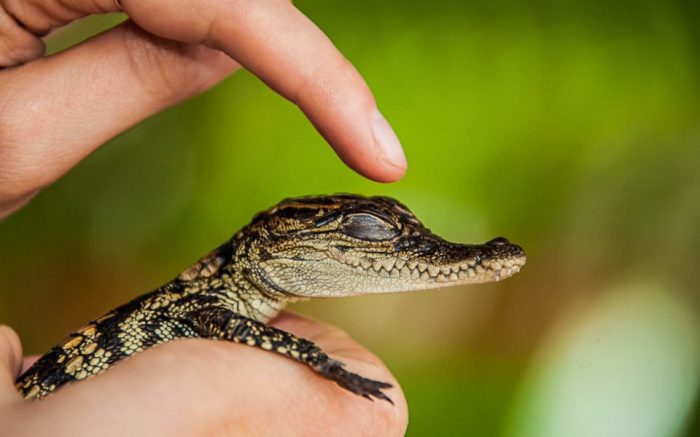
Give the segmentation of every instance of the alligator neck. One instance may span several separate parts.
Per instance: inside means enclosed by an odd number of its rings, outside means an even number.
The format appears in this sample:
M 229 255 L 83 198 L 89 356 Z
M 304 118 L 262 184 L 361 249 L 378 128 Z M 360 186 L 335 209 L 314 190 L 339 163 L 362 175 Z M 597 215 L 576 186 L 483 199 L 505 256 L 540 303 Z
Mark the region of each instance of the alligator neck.
M 256 285 L 251 272 L 249 259 L 251 255 L 244 228 L 230 240 L 203 257 L 196 263 L 184 271 L 170 283 L 163 287 L 164 290 L 170 286 L 177 286 L 187 295 L 195 296 L 197 300 L 218 304 L 239 314 L 262 322 L 266 322 L 275 317 L 284 306 L 287 300 L 276 294 L 267 292 Z

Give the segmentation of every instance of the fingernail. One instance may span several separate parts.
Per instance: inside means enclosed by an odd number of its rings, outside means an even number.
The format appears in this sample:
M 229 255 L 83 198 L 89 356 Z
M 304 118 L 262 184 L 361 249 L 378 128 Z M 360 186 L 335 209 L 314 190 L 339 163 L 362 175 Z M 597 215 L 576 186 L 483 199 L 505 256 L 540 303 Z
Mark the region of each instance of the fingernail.
M 394 131 L 379 110 L 375 108 L 371 118 L 372 129 L 375 142 L 379 149 L 380 155 L 384 161 L 394 166 L 404 169 L 407 167 L 407 161 L 400 142 Z

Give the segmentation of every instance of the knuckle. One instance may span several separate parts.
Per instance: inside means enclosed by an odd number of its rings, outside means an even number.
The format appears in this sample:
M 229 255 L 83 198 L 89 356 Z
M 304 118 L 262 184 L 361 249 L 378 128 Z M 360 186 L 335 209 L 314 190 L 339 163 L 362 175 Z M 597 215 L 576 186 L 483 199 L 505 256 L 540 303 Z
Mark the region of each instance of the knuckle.
M 166 104 L 185 97 L 205 87 L 208 77 L 202 74 L 203 69 L 195 62 L 190 62 L 196 57 L 193 52 L 197 48 L 172 41 L 165 40 L 147 33 L 130 24 L 124 27 L 123 34 L 123 41 L 127 58 L 127 64 L 131 70 L 131 74 L 136 77 L 143 92 L 155 102 Z
M 366 401 L 362 404 L 353 403 L 353 408 L 356 412 L 353 414 L 357 415 L 357 409 L 358 405 L 363 409 L 361 413 L 363 420 L 359 421 L 361 425 L 361 435 L 376 436 L 404 436 L 408 423 L 408 412 L 406 404 L 403 397 L 399 399 L 394 399 L 394 405 L 384 401 L 380 400 L 370 403 Z
M 116 11 L 120 9 L 117 0 L 88 0 L 80 2 L 73 2 L 49 0 L 0 0 L 0 6 L 6 10 L 16 21 L 35 35 L 43 36 L 49 33 L 52 29 L 66 24 L 81 17 L 94 13 L 103 13 Z
M 373 375 L 377 375 L 378 380 L 390 382 L 394 387 L 386 393 L 392 400 L 392 403 L 381 400 L 365 404 L 367 419 L 364 424 L 366 427 L 368 435 L 372 435 L 372 432 L 376 432 L 376 435 L 389 436 L 402 436 L 405 434 L 408 424 L 409 413 L 406 399 L 402 389 L 398 382 L 393 378 L 388 370 L 385 369 Z
M 0 6 L 13 18 L 24 27 L 28 29 L 33 33 L 39 35 L 44 35 L 48 33 L 54 25 L 50 15 L 46 9 L 48 6 L 41 2 L 18 0 L 0 0 Z
M 133 76 L 137 78 L 142 89 L 148 96 L 159 99 L 163 96 L 172 92 L 172 69 L 168 69 L 164 60 L 168 52 L 166 45 L 175 43 L 159 42 L 153 37 L 137 29 L 130 27 L 123 32 L 123 40 L 128 63 Z
M 346 105 L 350 101 L 358 99 L 366 99 L 369 94 L 365 89 L 365 85 L 359 74 L 352 63 L 344 57 L 340 56 L 314 69 L 305 70 L 303 74 L 298 78 L 296 85 L 291 95 L 291 101 L 300 106 L 309 106 L 340 107 Z
M 389 436 L 403 436 L 408 424 L 407 409 L 401 407 L 397 407 L 389 405 L 378 405 L 377 411 L 375 413 L 376 429 L 380 431 L 376 435 Z
M 0 68 L 5 67 L 9 67 L 24 63 L 43 55 L 45 48 L 44 44 L 42 40 L 25 29 L 13 18 L 13 14 L 5 5 L 6 1 L 0 0 Z

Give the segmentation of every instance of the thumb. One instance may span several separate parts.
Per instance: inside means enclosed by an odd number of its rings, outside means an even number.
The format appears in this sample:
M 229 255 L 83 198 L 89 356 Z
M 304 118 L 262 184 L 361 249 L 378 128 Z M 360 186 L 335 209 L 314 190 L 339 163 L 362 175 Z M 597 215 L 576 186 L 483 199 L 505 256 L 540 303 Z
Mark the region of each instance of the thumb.
M 4 325 L 0 325 L 0 404 L 19 401 L 20 398 L 14 386 L 15 379 L 21 369 L 22 363 L 22 350 L 20 340 L 15 331 L 9 327 Z

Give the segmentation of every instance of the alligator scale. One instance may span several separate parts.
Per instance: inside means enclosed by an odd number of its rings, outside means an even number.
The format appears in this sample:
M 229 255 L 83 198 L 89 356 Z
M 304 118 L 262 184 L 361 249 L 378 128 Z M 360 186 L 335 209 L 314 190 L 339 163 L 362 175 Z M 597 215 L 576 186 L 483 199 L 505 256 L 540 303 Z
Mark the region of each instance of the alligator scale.
M 332 359 L 312 342 L 266 325 L 287 303 L 307 299 L 429 289 L 454 285 L 496 281 L 513 275 L 525 264 L 526 258 L 522 249 L 501 237 L 479 245 L 451 243 L 431 233 L 404 205 L 389 197 L 365 197 L 353 195 L 333 195 L 288 199 L 255 216 L 250 224 L 170 282 L 90 322 L 50 350 L 17 379 L 16 386 L 25 398 L 40 399 L 52 393 L 68 382 L 85 379 L 104 371 L 125 358 L 158 344 L 181 338 L 212 338 L 250 345 L 277 353 L 307 365 L 320 375 L 361 396 L 391 401 L 382 391 L 391 384 L 368 379 L 346 370 L 341 362 Z

